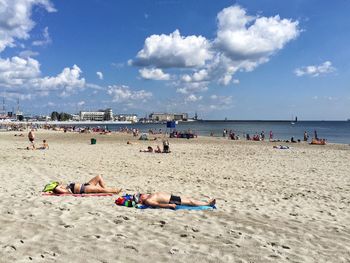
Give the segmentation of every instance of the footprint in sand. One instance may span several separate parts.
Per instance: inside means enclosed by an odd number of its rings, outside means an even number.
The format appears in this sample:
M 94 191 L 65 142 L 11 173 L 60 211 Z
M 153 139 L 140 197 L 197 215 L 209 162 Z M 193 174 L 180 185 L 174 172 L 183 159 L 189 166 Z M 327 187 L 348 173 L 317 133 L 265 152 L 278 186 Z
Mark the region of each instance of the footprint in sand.
M 10 253 L 15 251 L 18 249 L 13 245 L 6 245 L 3 247 L 6 252 Z
M 123 248 L 125 248 L 135 250 L 137 253 L 138 251 L 139 250 L 135 247 L 131 245 L 128 245 Z
M 175 254 L 179 252 L 179 249 L 175 247 L 173 249 L 172 247 L 169 251 L 170 254 Z

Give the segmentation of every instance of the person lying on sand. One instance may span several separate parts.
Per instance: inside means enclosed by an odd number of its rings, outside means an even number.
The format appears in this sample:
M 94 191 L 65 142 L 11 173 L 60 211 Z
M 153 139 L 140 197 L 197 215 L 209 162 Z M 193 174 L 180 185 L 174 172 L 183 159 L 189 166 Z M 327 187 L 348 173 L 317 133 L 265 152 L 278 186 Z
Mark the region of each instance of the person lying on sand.
M 162 153 L 162 151 L 158 145 L 157 145 L 156 149 L 153 151 L 156 153 Z
M 59 194 L 79 194 L 88 193 L 86 194 L 93 193 L 113 193 L 117 194 L 121 192 L 122 189 L 117 188 L 107 187 L 101 175 L 98 175 L 90 180 L 88 183 L 81 184 L 79 183 L 70 183 L 66 185 L 65 185 L 61 183 L 53 190 L 54 193 Z
M 49 146 L 46 140 L 43 140 L 43 144 L 38 148 L 36 149 L 42 150 L 49 149 Z
M 274 145 L 273 148 L 278 149 L 290 149 L 290 147 L 289 146 L 281 145 Z
M 214 206 L 216 202 L 215 198 L 208 201 L 201 201 L 195 200 L 191 198 L 175 196 L 171 194 L 163 192 L 155 192 L 157 193 L 147 194 L 142 194 L 138 193 L 134 195 L 134 200 L 136 203 L 141 204 L 147 205 L 152 207 L 167 208 L 175 209 L 177 205 L 200 206 Z
M 152 153 L 153 151 L 153 149 L 150 145 L 149 147 L 148 145 L 147 150 L 140 150 L 140 152 L 148 152 Z

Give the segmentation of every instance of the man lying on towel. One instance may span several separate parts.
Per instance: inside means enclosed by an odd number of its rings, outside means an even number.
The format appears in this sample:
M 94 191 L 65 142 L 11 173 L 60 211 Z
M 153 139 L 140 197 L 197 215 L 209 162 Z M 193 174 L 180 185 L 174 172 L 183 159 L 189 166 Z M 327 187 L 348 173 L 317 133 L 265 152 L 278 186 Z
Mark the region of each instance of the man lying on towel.
M 201 201 L 195 200 L 191 198 L 175 196 L 171 194 L 163 192 L 155 192 L 157 193 L 147 194 L 142 194 L 138 193 L 134 195 L 134 201 L 139 204 L 143 204 L 148 206 L 162 208 L 166 208 L 175 209 L 177 205 L 198 206 L 214 206 L 216 202 L 216 200 L 215 199 L 211 199 L 207 201 Z
M 118 194 L 122 189 L 107 187 L 104 180 L 102 176 L 98 175 L 90 180 L 88 183 L 81 184 L 79 183 L 70 183 L 66 185 L 64 184 L 59 184 L 54 188 L 52 192 L 58 194 L 81 194 L 102 193 L 111 193 Z

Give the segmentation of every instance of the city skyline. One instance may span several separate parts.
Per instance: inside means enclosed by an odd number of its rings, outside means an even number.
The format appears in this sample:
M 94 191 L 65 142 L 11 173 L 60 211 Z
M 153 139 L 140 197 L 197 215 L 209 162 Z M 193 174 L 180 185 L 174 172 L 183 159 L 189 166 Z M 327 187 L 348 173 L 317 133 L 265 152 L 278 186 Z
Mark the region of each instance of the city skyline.
M 161 0 L 157 1 L 101 1 L 97 0 L 65 2 L 45 0 L 5 0 L 0 3 L 0 96 L 5 99 L 6 109 L 16 108 L 19 98 L 22 111 L 34 114 L 49 114 L 53 111 L 74 113 L 79 111 L 112 108 L 113 112 L 133 113 L 143 116 L 152 112 L 188 112 L 191 117 L 197 112 L 200 118 L 206 119 L 283 120 L 298 116 L 298 120 L 345 120 L 350 118 L 350 54 L 348 50 L 350 36 L 344 32 L 349 30 L 348 15 L 350 5 L 348 1 L 327 2 L 323 1 L 296 1 L 285 3 L 276 0 L 256 1 L 200 1 Z

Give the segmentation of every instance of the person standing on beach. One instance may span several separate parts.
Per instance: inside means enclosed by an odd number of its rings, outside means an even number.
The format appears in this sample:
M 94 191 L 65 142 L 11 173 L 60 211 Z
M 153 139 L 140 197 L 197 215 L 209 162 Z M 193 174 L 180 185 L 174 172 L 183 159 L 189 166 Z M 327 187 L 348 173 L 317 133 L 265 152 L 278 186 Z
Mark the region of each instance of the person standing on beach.
M 261 133 L 261 140 L 264 141 L 265 139 L 265 134 L 263 130 Z
M 308 139 L 309 137 L 307 132 L 305 130 L 304 133 L 304 141 L 308 141 Z
M 28 134 L 28 138 L 34 149 L 34 142 L 35 138 L 34 129 L 31 129 Z
M 273 132 L 271 130 L 269 133 L 269 139 L 270 141 L 273 140 Z

